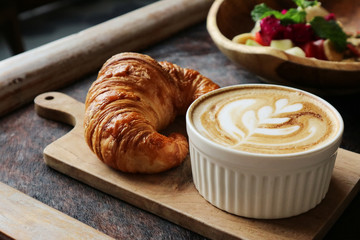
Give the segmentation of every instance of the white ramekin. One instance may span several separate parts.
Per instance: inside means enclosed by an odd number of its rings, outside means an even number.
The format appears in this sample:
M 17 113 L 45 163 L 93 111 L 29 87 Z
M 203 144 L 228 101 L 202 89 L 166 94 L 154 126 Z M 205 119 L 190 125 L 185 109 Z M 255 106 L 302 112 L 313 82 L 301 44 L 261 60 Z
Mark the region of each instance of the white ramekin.
M 195 107 L 204 99 L 214 94 L 218 94 L 230 87 L 225 87 L 206 94 L 195 100 L 189 108 L 186 115 L 186 123 L 189 140 L 190 155 L 193 179 L 195 186 L 201 195 L 214 206 L 233 214 L 246 217 L 264 219 L 272 219 L 290 217 L 306 212 L 320 203 L 324 198 L 328 190 L 338 149 L 341 141 L 344 125 L 341 116 L 335 108 L 325 101 L 309 93 L 296 89 L 294 89 L 313 96 L 333 110 L 340 122 L 339 131 L 332 141 L 317 149 L 304 152 L 288 154 L 256 154 L 227 148 L 204 137 L 196 129 L 192 121 L 192 114 Z M 229 88 L 240 88 L 245 85 L 236 85 Z M 256 86 L 260 84 L 245 84 Z

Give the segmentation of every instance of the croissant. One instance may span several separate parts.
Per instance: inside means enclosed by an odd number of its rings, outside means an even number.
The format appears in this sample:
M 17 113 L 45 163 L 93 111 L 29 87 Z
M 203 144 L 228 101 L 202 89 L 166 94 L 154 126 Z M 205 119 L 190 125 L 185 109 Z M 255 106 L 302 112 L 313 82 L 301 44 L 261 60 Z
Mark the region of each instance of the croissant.
M 157 132 L 169 125 L 177 115 L 185 114 L 188 107 L 194 100 L 203 94 L 220 87 L 194 70 L 183 68 L 169 62 L 159 62 L 146 55 L 135 53 L 121 53 L 108 59 L 100 70 L 97 78 L 91 86 L 86 97 L 84 126 L 86 142 L 99 159 L 112 168 L 125 172 L 136 173 L 155 173 L 165 171 L 182 163 L 188 153 L 188 143 L 186 137 L 179 133 L 172 133 L 167 137 Z

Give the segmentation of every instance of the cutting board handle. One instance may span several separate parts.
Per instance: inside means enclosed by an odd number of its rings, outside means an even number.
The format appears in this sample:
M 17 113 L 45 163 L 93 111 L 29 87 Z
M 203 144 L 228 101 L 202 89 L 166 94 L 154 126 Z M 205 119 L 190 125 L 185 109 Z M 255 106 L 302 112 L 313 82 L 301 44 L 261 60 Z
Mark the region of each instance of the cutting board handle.
M 82 125 L 83 123 L 85 107 L 84 104 L 65 94 L 58 92 L 47 92 L 37 96 L 34 100 L 35 106 L 35 110 L 39 116 L 52 120 L 65 123 L 76 127 L 76 125 Z

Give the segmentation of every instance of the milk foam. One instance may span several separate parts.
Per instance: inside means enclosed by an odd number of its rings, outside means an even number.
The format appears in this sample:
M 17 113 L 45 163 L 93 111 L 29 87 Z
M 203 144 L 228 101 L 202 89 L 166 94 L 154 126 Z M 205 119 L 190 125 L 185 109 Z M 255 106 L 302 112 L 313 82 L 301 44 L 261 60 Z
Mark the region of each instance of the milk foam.
M 196 106 L 193 113 L 193 121 L 196 128 L 201 134 L 213 141 L 220 144 L 234 149 L 251 152 L 277 154 L 291 153 L 309 150 L 321 145 L 330 140 L 337 133 L 339 126 L 338 121 L 335 115 L 326 105 L 310 96 L 294 91 L 275 87 L 270 89 L 262 87 L 252 88 L 237 89 L 223 92 L 206 99 Z

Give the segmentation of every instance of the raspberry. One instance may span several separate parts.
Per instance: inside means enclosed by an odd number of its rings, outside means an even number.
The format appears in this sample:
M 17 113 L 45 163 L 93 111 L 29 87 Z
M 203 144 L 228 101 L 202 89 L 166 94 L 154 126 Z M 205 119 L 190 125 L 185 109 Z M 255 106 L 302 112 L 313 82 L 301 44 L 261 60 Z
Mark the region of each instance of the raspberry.
M 286 30 L 284 32 L 284 38 L 292 40 L 292 41 L 295 45 L 299 45 L 312 41 L 316 39 L 315 34 L 310 25 L 301 23 L 297 23 L 299 24 L 290 24 L 286 26 Z
M 281 21 L 273 16 L 269 16 L 264 18 L 263 18 L 260 23 L 260 34 L 265 45 L 270 45 L 271 40 L 276 39 L 283 39 L 284 32 L 285 30 L 285 26 L 281 25 Z
M 336 17 L 334 13 L 331 13 L 324 17 L 325 19 L 325 20 L 329 21 L 332 20 L 336 20 Z
M 282 25 L 280 20 L 273 16 L 269 16 L 262 19 L 260 23 L 260 29 L 261 27 L 260 34 L 264 45 L 269 46 L 272 40 L 287 39 L 291 39 L 294 44 L 298 46 L 303 44 L 317 39 L 314 32 L 309 24 L 301 23 Z

